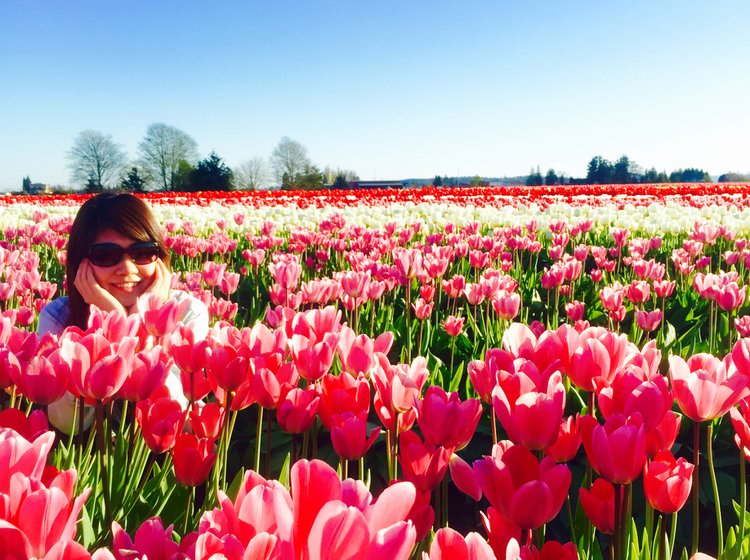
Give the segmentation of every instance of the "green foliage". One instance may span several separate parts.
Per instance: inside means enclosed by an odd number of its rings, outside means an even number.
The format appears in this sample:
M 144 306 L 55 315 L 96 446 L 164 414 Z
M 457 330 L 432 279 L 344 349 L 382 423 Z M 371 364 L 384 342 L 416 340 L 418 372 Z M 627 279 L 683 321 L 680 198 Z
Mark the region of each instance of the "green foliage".
M 121 182 L 119 187 L 123 190 L 138 193 L 144 191 L 145 179 L 140 176 L 138 168 L 134 166 L 128 172 L 125 178 Z
M 208 158 L 199 161 L 195 168 L 191 170 L 188 176 L 187 190 L 192 192 L 208 190 L 219 191 L 228 191 L 233 189 L 233 175 L 231 170 L 215 152 L 211 152 Z

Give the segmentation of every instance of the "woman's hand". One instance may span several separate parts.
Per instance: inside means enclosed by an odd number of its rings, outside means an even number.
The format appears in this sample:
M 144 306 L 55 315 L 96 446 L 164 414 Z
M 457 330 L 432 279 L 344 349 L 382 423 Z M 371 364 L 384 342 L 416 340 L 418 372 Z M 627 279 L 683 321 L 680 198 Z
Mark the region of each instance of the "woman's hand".
M 94 305 L 103 311 L 111 311 L 116 310 L 123 314 L 127 314 L 125 309 L 121 303 L 98 283 L 94 275 L 93 269 L 88 259 L 83 259 L 80 264 L 74 282 L 74 284 L 83 298 L 84 302 L 90 305 Z
M 171 285 L 171 273 L 160 257 L 156 262 L 155 270 L 150 284 L 141 297 L 151 294 L 157 294 L 163 303 L 168 299 Z

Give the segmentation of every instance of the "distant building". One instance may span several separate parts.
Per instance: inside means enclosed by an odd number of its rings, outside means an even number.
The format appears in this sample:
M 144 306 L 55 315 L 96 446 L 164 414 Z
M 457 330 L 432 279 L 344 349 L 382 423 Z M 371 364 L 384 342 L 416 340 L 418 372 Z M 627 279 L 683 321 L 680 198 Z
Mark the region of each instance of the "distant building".
M 355 189 L 378 189 L 399 188 L 404 188 L 404 183 L 401 181 L 363 181 L 357 180 L 349 183 L 350 188 Z
M 29 189 L 28 194 L 49 194 L 53 192 L 53 189 L 51 185 L 43 183 L 31 183 Z

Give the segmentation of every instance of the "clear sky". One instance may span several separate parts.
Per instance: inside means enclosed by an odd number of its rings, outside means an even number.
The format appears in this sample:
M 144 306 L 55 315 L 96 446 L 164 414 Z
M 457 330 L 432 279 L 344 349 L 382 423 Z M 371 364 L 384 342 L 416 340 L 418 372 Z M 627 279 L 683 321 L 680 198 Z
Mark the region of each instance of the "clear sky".
M 0 0 L 0 190 L 19 189 L 24 175 L 36 182 L 70 184 L 66 155 L 79 131 L 91 129 L 112 135 L 133 160 L 148 124 L 161 121 L 186 131 L 197 141 L 202 158 L 214 149 L 231 167 L 255 156 L 267 157 L 283 135 L 304 143 L 314 164 L 355 170 L 362 179 L 394 179 L 443 175 L 519 176 L 535 166 L 584 177 L 588 161 L 597 154 L 613 161 L 624 153 L 641 165 L 668 171 L 698 166 L 715 175 L 729 171 L 750 172 L 750 0 L 509 1 L 309 0 L 228 1 L 166 0 Z

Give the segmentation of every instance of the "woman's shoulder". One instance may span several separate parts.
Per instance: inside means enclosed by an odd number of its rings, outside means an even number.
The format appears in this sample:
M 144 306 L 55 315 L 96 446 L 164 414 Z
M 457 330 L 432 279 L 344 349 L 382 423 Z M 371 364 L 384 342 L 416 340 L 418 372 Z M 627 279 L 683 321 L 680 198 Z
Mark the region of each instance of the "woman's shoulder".
M 205 326 L 206 334 L 208 330 L 209 314 L 207 306 L 199 299 L 187 292 L 180 290 L 172 290 L 169 297 L 179 303 L 187 302 L 185 309 L 180 320 L 184 323 L 188 323 L 192 321 L 198 321 L 202 327 Z
M 39 334 L 43 334 L 47 332 L 59 333 L 63 330 L 68 320 L 69 315 L 68 296 L 62 296 L 53 300 L 44 306 L 40 312 L 38 330 Z

